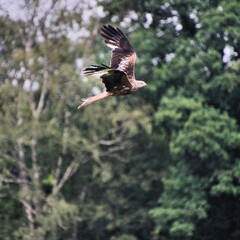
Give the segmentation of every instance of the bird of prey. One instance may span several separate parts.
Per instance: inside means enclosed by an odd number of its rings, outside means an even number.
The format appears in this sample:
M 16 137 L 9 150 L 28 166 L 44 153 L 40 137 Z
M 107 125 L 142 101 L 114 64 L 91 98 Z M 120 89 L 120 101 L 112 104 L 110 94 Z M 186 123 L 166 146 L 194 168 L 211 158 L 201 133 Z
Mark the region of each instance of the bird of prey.
M 112 54 L 110 62 L 110 67 L 104 64 L 98 65 L 92 65 L 84 70 L 85 75 L 90 75 L 99 76 L 102 80 L 106 87 L 106 91 L 94 96 L 87 98 L 82 99 L 82 104 L 77 108 L 79 109 L 87 106 L 97 101 L 101 100 L 110 96 L 114 96 L 130 94 L 138 89 L 143 87 L 147 85 L 144 81 L 136 80 L 134 72 L 134 67 L 136 59 L 136 54 L 129 41 L 127 38 L 119 28 L 116 28 L 110 25 L 104 25 L 101 29 L 101 35 L 105 40 L 106 45 L 112 49 Z

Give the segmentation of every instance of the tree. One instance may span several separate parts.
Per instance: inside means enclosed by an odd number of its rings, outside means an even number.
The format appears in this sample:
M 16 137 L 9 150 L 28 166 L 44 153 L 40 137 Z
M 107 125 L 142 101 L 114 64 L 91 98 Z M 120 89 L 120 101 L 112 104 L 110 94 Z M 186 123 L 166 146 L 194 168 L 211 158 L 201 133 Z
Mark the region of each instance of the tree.
M 238 201 L 238 181 L 235 177 L 238 171 L 237 162 L 239 158 L 238 146 L 239 142 L 239 76 L 239 32 L 237 28 L 239 21 L 238 15 L 240 11 L 238 1 L 216 1 L 212 2 L 200 1 L 156 1 L 143 1 L 137 6 L 128 5 L 129 9 L 136 13 L 127 15 L 134 18 L 131 23 L 135 23 L 134 28 L 139 30 L 135 45 L 140 45 L 143 53 L 140 57 L 140 61 L 144 61 L 144 68 L 141 73 L 146 75 L 151 81 L 145 97 L 150 101 L 156 110 L 153 124 L 156 135 L 161 137 L 169 150 L 168 160 L 172 159 L 166 167 L 166 175 L 159 186 L 159 201 L 150 213 L 156 224 L 154 235 L 156 239 L 237 239 L 239 224 L 236 214 L 231 214 Z M 121 13 L 125 13 L 125 9 L 117 8 Z M 113 12 L 109 11 L 109 19 L 113 16 Z M 226 224 L 222 230 L 222 220 Z M 214 223 L 214 227 L 209 227 L 209 223 Z M 111 9 L 115 4 L 110 1 Z
M 80 239 L 189 239 L 194 240 L 239 239 L 239 134 L 239 7 L 238 1 L 174 1 L 103 1 L 99 2 L 77 1 L 77 5 L 61 0 L 52 2 L 43 9 L 41 1 L 25 1 L 25 14 L 13 16 L 1 13 L 0 48 L 1 54 L 0 69 L 0 145 L 1 221 L 1 238 L 6 239 Z M 121 27 L 127 34 L 138 55 L 135 77 L 146 80 L 148 87 L 133 95 L 114 98 L 96 104 L 79 112 L 76 108 L 83 96 L 99 93 L 101 86 L 99 80 L 83 77 L 81 69 L 96 61 L 108 64 L 109 50 L 101 41 L 98 32 L 102 23 L 109 23 Z
M 237 123 L 226 114 L 221 114 L 213 108 L 203 108 L 200 103 L 193 108 L 194 104 L 188 104 L 195 101 L 191 99 L 181 101 L 187 103 L 184 108 L 177 105 L 184 105 L 174 97 L 171 104 L 160 106 L 158 113 L 158 121 L 165 129 L 169 129 L 162 123 L 166 122 L 171 124 L 171 130 L 175 130 L 170 141 L 170 149 L 173 159 L 173 165 L 169 171 L 169 176 L 163 179 L 164 191 L 159 200 L 160 206 L 150 211 L 151 215 L 158 220 L 157 223 L 156 233 L 160 233 L 164 232 L 171 239 L 186 237 L 193 238 L 197 222 L 208 217 L 208 210 L 213 203 L 209 204 L 208 199 L 212 194 L 214 189 L 218 189 L 213 180 L 217 176 L 223 171 L 230 169 L 234 166 L 236 161 L 235 156 L 240 143 L 239 138 L 240 136 L 237 130 Z M 182 118 L 178 116 L 184 116 L 185 120 L 183 125 L 176 129 L 176 124 L 181 125 Z M 186 112 L 187 106 L 191 106 L 192 110 Z
M 191 13 L 194 25 L 192 34 L 185 34 L 191 27 L 184 20 L 182 14 L 184 9 L 188 12 L 192 5 L 186 1 L 185 7 L 181 6 L 177 3 L 169 6 L 177 11 L 182 28 L 179 32 L 179 36 L 175 41 L 177 45 L 171 59 L 154 70 L 155 77 L 163 80 L 158 86 L 161 90 L 166 92 L 168 97 L 160 99 L 159 108 L 156 114 L 156 122 L 161 133 L 165 134 L 169 142 L 170 153 L 173 159 L 169 167 L 169 175 L 163 179 L 163 185 L 164 191 L 159 198 L 159 206 L 150 211 L 156 222 L 155 237 L 161 239 L 167 238 L 171 239 L 223 239 L 237 239 L 239 222 L 234 220 L 236 216 L 229 214 L 224 220 L 227 225 L 235 226 L 234 228 L 226 227 L 221 232 L 221 216 L 216 213 L 224 207 L 229 212 L 232 204 L 237 204 L 236 195 L 231 194 L 225 197 L 225 192 L 216 196 L 215 190 L 224 185 L 219 179 L 224 176 L 223 172 L 235 172 L 239 154 L 238 150 L 239 140 L 237 110 L 236 105 L 239 82 L 235 76 L 240 68 L 235 66 L 237 48 L 233 41 L 237 41 L 238 35 L 227 38 L 222 35 L 232 32 L 232 27 L 238 22 L 236 14 L 239 10 L 235 1 L 230 4 L 226 1 L 222 1 L 206 10 L 205 6 L 196 4 Z M 226 46 L 234 46 L 229 59 L 226 60 Z M 208 228 L 205 223 L 209 223 L 214 220 L 214 228 Z M 234 7 L 235 11 L 229 10 Z M 218 229 L 219 235 L 215 234 Z
M 81 97 L 92 91 L 99 91 L 98 87 L 93 88 L 90 82 L 83 83 L 84 79 L 79 71 L 86 63 L 85 58 L 93 52 L 93 40 L 97 33 L 98 25 L 93 23 L 95 18 L 86 26 L 91 37 L 86 39 L 83 36 L 79 45 L 68 35 L 72 25 L 83 29 L 82 18 L 83 11 L 87 11 L 87 6 L 75 4 L 68 13 L 67 6 L 59 1 L 54 1 L 42 11 L 43 5 L 38 1 L 24 1 L 23 20 L 6 15 L 1 20 L 3 41 L 2 43 L 0 99 L 2 104 L 0 109 L 1 183 L 4 187 L 1 202 L 7 199 L 11 199 L 9 204 L 5 203 L 2 211 L 3 217 L 3 226 L 10 226 L 1 230 L 3 238 L 44 239 L 57 239 L 66 234 L 71 235 L 73 239 L 77 239 L 82 225 L 87 224 L 89 229 L 84 233 L 88 239 L 95 235 L 105 236 L 107 230 L 99 228 L 99 222 L 107 220 L 113 222 L 104 213 L 104 209 L 113 209 L 102 200 L 94 199 L 96 188 L 99 193 L 107 190 L 108 183 L 115 171 L 111 170 L 115 160 L 119 161 L 121 166 L 126 156 L 118 153 L 130 147 L 128 138 L 137 134 L 139 128 L 146 132 L 149 127 L 149 120 L 145 113 L 146 107 L 141 110 L 134 110 L 123 101 L 119 104 L 113 99 L 103 108 L 98 105 L 81 112 L 77 110 Z M 4 215 L 10 210 L 18 209 L 16 224 L 12 222 L 10 211 L 8 219 Z M 80 69 L 76 64 L 83 62 Z

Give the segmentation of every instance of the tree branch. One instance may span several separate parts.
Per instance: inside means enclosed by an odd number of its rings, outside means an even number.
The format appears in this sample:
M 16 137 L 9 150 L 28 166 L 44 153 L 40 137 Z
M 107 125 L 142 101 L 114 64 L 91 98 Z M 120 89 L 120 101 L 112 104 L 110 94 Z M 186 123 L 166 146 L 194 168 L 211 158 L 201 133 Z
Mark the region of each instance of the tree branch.
M 63 157 L 66 153 L 67 149 L 67 142 L 69 135 L 68 133 L 69 129 L 69 119 L 70 113 L 67 111 L 65 111 L 64 120 L 65 121 L 63 130 L 62 143 L 62 150 L 61 154 L 58 158 L 56 171 L 55 174 L 55 183 L 53 188 L 55 188 L 59 181 L 62 168 Z
M 31 185 L 31 184 L 28 180 L 19 178 L 13 179 L 15 178 L 3 178 L 1 179 L 0 177 L 0 179 L 3 183 L 7 183 L 20 184 L 26 184 Z
M 22 203 L 25 208 L 25 209 L 27 216 L 28 220 L 30 223 L 34 223 L 35 221 L 33 215 L 36 215 L 36 212 L 28 202 L 24 200 L 20 200 L 21 204 Z
M 44 57 L 44 61 L 43 74 L 43 84 L 41 90 L 39 101 L 36 109 L 33 113 L 33 115 L 35 119 L 39 119 L 41 113 L 43 109 L 45 102 L 47 91 L 49 87 L 49 76 L 47 68 L 47 61 L 46 57 Z
M 77 171 L 79 164 L 79 162 L 75 160 L 73 161 L 72 161 L 70 165 L 67 168 L 63 176 L 60 181 L 56 184 L 54 188 L 53 187 L 52 195 L 57 195 L 67 180 L 69 180 L 70 177 Z

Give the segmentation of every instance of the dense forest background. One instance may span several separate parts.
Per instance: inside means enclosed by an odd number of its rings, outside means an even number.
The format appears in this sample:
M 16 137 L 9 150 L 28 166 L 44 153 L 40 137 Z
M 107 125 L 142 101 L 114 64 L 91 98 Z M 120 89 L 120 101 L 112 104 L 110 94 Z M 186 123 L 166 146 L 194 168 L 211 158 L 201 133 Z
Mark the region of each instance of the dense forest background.
M 152 240 L 240 240 L 240 42 L 240 2 L 236 0 L 182 0 L 118 0 L 89 1 L 85 0 L 18 0 L 1 0 L 0 6 L 0 240 L 20 239 L 33 240 Z M 82 69 L 93 63 L 109 63 L 110 52 L 99 35 L 101 26 L 108 23 L 121 28 L 129 38 L 138 56 L 136 67 L 136 78 L 145 80 L 149 86 L 131 95 L 106 99 L 82 110 L 76 110 L 82 98 L 96 94 L 104 89 L 100 79 L 83 76 Z

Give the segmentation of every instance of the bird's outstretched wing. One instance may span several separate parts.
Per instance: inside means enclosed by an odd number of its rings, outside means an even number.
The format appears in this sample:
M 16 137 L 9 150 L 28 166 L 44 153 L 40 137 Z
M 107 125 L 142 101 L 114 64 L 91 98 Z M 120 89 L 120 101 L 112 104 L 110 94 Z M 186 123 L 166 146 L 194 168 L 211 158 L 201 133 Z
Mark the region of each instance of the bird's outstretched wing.
M 103 65 L 92 65 L 84 70 L 84 72 L 86 75 L 90 75 L 99 76 L 102 80 L 102 81 L 105 85 L 107 91 L 109 92 L 113 92 L 120 89 L 126 89 L 126 88 L 130 89 L 133 87 L 132 86 L 127 77 L 126 73 L 120 70 L 111 68 L 106 65 L 102 64 Z
M 106 45 L 112 49 L 112 55 L 110 64 L 112 68 L 125 72 L 130 82 L 135 80 L 134 69 L 134 67 L 136 59 L 136 54 L 129 41 L 127 38 L 119 28 L 115 28 L 110 25 L 104 25 L 101 30 L 101 35 L 105 40 Z

